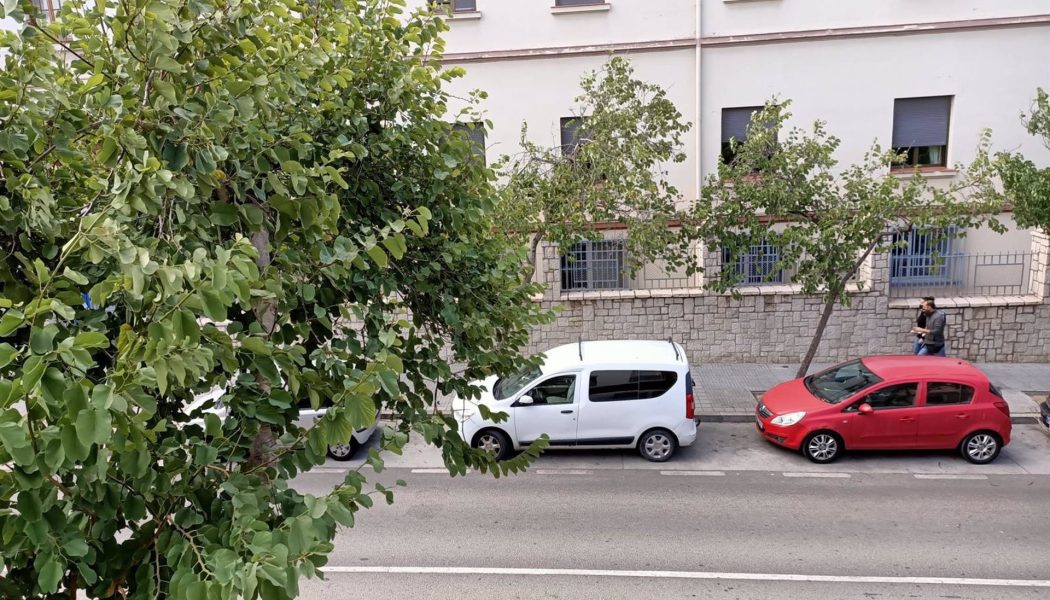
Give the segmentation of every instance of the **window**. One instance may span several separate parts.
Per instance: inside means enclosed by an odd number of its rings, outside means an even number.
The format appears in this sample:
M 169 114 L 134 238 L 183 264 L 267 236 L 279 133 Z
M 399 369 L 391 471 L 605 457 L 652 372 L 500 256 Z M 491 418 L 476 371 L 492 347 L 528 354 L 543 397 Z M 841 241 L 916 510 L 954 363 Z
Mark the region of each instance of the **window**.
M 950 111 L 952 100 L 951 96 L 896 99 L 894 109 L 892 143 L 895 152 L 908 155 L 904 167 L 933 166 L 946 166 Z
M 513 375 L 498 379 L 493 386 L 493 395 L 496 400 L 503 400 L 511 397 L 530 383 L 542 375 L 539 368 L 535 366 L 529 365 L 521 369 Z
M 875 410 L 901 408 L 914 406 L 916 401 L 918 386 L 916 382 L 907 384 L 891 385 L 873 392 L 855 403 L 850 407 L 850 411 L 855 411 L 859 408 L 860 404 L 867 403 Z
M 41 13 L 43 24 L 49 23 L 55 21 L 62 4 L 62 0 L 31 0 L 32 5 Z
M 448 13 L 463 12 L 474 12 L 477 10 L 476 5 L 476 0 L 433 0 L 433 5 L 437 8 L 445 9 L 443 10 Z
M 722 257 L 723 268 L 730 269 L 742 284 L 783 283 L 783 271 L 775 268 L 779 260 L 779 247 L 766 241 L 758 244 L 751 245 L 747 252 L 739 255 L 735 263 L 731 263 L 731 248 L 723 248 Z
M 606 2 L 603 0 L 555 0 L 555 6 L 577 6 L 586 5 L 603 4 Z
M 581 142 L 586 142 L 588 133 L 584 127 L 585 123 L 585 117 L 566 117 L 560 119 L 561 147 L 563 156 L 572 156 Z
M 623 401 L 656 398 L 663 395 L 673 387 L 677 381 L 678 375 L 672 371 L 652 371 L 633 370 L 629 371 L 594 371 L 590 374 L 588 395 L 589 401 L 598 402 Z
M 563 375 L 544 380 L 525 394 L 533 398 L 533 405 L 549 405 L 570 404 L 574 403 L 576 375 Z
M 818 374 L 807 376 L 804 380 L 804 384 L 809 391 L 823 401 L 834 404 L 842 401 L 858 392 L 882 381 L 859 360 L 855 360 L 831 368 Z
M 960 384 L 953 383 L 931 382 L 927 384 L 927 391 L 926 404 L 931 406 L 948 405 L 969 404 L 973 398 L 974 390 L 972 387 Z
M 954 228 L 916 230 L 894 234 L 893 240 L 895 244 L 891 252 L 891 285 L 941 284 L 945 285 L 954 284 L 957 278 L 955 271 L 963 271 L 964 265 L 959 261 L 963 257 L 955 251 L 953 242 L 956 233 Z
M 721 154 L 724 164 L 731 164 L 736 157 L 732 147 L 732 140 L 739 144 L 747 140 L 747 130 L 753 115 L 762 110 L 762 107 L 741 107 L 737 108 L 723 108 L 722 113 L 722 123 Z
M 624 240 L 601 240 L 599 241 L 586 241 L 573 244 L 568 253 L 561 257 L 561 289 L 566 291 L 571 290 L 602 289 L 626 289 L 625 264 L 626 245 Z
M 478 158 L 483 166 L 486 162 L 485 130 L 483 124 L 475 122 L 476 123 L 456 123 L 453 127 L 454 130 L 461 133 L 470 143 L 474 156 Z

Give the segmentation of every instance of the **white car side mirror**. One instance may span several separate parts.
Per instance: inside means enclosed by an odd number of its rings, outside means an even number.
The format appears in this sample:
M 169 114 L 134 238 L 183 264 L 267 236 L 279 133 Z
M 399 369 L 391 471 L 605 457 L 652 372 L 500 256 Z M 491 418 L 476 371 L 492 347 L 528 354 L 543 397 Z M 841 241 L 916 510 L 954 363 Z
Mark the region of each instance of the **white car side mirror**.
M 532 397 L 528 395 L 523 395 L 525 396 L 520 397 L 517 403 L 521 405 L 532 405 L 534 401 Z

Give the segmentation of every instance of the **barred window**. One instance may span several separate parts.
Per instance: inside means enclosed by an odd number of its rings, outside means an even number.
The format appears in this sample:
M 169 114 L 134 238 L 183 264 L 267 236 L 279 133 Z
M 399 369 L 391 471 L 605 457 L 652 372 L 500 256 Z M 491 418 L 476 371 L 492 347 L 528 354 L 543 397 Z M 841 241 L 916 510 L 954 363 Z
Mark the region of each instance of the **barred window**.
M 957 279 L 954 271 L 959 270 L 954 245 L 955 229 L 930 228 L 894 234 L 893 240 L 895 244 L 891 252 L 891 284 L 940 283 L 950 283 Z
M 739 255 L 735 262 L 731 262 L 731 249 L 725 246 L 722 251 L 722 259 L 723 269 L 728 269 L 735 274 L 736 278 L 743 284 L 783 283 L 783 270 L 776 268 L 780 258 L 780 248 L 772 243 L 766 241 L 751 245 L 746 252 Z
M 561 289 L 565 291 L 595 289 L 626 289 L 625 265 L 626 245 L 624 240 L 600 240 L 580 242 L 572 245 L 568 252 L 561 257 Z

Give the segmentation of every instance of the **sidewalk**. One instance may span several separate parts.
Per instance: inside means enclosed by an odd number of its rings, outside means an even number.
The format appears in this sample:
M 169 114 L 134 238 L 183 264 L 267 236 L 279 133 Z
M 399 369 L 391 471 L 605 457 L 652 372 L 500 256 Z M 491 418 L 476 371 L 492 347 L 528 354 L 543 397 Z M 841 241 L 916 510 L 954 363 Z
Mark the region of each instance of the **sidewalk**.
M 797 364 L 711 364 L 707 365 L 693 365 L 692 372 L 696 387 L 695 391 L 696 411 L 704 422 L 746 422 L 753 419 L 757 393 L 763 392 L 782 382 L 793 379 L 798 366 Z M 1050 364 L 1044 363 L 975 363 L 1003 393 L 1010 406 L 1014 422 L 1031 422 L 1038 413 L 1038 406 L 1032 395 L 1050 393 Z M 810 374 L 831 365 L 824 364 L 813 364 Z

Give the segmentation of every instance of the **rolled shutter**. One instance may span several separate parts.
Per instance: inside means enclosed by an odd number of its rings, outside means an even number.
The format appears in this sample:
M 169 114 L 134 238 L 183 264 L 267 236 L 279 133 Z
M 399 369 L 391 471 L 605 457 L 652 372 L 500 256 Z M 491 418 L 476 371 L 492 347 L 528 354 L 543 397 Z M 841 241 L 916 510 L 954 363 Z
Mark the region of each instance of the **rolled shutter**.
M 895 99 L 892 144 L 894 148 L 902 148 L 936 146 L 946 146 L 948 142 L 948 131 L 952 96 L 948 96 Z
M 739 142 L 743 142 L 747 137 L 747 129 L 753 114 L 761 110 L 761 107 L 741 107 L 737 108 L 724 108 L 722 111 L 722 135 L 721 142 L 728 143 L 731 138 L 735 139 Z

